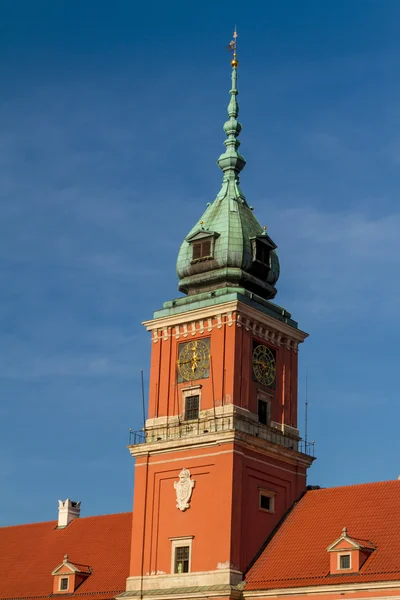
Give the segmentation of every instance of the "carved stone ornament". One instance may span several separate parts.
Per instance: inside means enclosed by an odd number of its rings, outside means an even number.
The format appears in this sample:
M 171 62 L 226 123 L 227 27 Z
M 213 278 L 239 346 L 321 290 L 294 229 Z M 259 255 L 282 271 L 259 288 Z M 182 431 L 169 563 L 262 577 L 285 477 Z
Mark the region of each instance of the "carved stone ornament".
M 174 487 L 176 491 L 176 506 L 179 510 L 184 511 L 190 507 L 190 500 L 195 483 L 191 478 L 190 472 L 187 468 L 183 468 L 179 475 L 179 481 L 174 481 Z

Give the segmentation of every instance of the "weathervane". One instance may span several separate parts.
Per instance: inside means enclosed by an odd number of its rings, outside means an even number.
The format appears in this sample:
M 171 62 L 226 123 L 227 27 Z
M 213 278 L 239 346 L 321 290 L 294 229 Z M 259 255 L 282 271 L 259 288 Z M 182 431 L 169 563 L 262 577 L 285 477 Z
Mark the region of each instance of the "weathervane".
M 229 44 L 227 48 L 229 51 L 233 51 L 233 58 L 231 62 L 232 67 L 236 68 L 239 64 L 237 60 L 237 41 L 238 33 L 237 35 L 236 25 L 233 34 L 233 38 Z

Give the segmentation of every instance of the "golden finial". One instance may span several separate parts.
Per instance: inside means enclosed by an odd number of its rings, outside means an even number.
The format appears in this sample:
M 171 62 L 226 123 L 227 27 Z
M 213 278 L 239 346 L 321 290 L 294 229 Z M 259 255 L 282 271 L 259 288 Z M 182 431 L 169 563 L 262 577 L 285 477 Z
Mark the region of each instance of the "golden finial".
M 231 62 L 232 67 L 236 69 L 239 64 L 239 63 L 237 59 L 237 41 L 238 33 L 237 35 L 236 25 L 234 31 L 233 35 L 233 39 L 230 43 L 228 47 L 229 51 L 233 51 L 233 58 Z

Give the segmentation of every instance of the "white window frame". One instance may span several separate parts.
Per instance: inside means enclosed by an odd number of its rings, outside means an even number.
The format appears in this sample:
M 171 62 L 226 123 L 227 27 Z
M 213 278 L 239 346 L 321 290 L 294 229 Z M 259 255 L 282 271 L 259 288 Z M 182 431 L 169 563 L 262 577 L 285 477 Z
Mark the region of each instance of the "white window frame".
M 169 538 L 171 542 L 171 574 L 176 575 L 186 575 L 191 572 L 192 548 L 192 543 L 194 536 L 186 536 L 184 537 L 179 537 Z M 180 574 L 175 572 L 175 552 L 177 548 L 184 546 L 189 547 L 189 560 L 188 573 L 182 573 Z
M 337 566 L 337 570 L 342 571 L 348 571 L 352 569 L 352 553 L 348 551 L 344 552 L 338 553 Z M 341 567 L 341 557 L 344 556 L 349 556 L 350 561 L 349 562 L 350 564 L 348 565 L 350 566 L 345 568 Z
M 192 386 L 189 387 L 181 388 L 182 398 L 182 412 L 181 410 L 182 418 L 182 422 L 190 423 L 197 420 L 193 420 L 187 421 L 185 420 L 186 408 L 186 401 L 188 397 L 197 396 L 199 397 L 199 419 L 200 417 L 201 403 L 201 399 L 202 385 L 201 384 Z
M 258 489 L 259 493 L 259 497 L 258 495 L 259 500 L 258 502 L 259 506 L 258 507 L 260 511 L 272 514 L 275 513 L 275 499 L 276 493 L 265 489 L 260 488 Z M 266 509 L 261 506 L 261 498 L 262 496 L 269 497 L 270 499 L 270 509 Z
M 68 591 L 69 589 L 69 577 L 67 576 L 61 576 L 59 579 L 59 591 Z M 66 579 L 67 581 L 67 588 L 64 589 L 60 586 L 62 585 L 61 581 Z

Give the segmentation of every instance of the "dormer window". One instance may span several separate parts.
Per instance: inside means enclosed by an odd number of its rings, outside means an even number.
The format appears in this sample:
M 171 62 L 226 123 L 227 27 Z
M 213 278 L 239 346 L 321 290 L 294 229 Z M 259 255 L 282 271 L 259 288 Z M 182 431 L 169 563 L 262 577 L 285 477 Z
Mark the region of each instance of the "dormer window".
M 270 248 L 263 241 L 257 240 L 256 239 L 255 248 L 255 260 L 264 264 L 269 265 Z
M 333 575 L 348 573 L 355 573 L 359 572 L 361 568 L 370 555 L 375 549 L 374 544 L 367 540 L 349 536 L 346 527 L 344 527 L 341 536 L 330 545 L 327 550 L 330 555 L 330 574 Z
M 53 570 L 52 574 L 54 578 L 53 589 L 53 594 L 55 595 L 70 594 L 76 591 L 77 588 L 81 586 L 90 575 L 92 571 L 90 566 L 82 564 L 70 562 L 68 555 L 66 554 L 62 563 Z
M 60 591 L 67 591 L 69 586 L 68 585 L 68 577 L 64 577 L 60 579 Z
M 214 258 L 214 252 L 216 239 L 219 237 L 219 233 L 202 228 L 185 239 L 191 245 L 191 262 L 192 264 L 203 261 L 206 261 Z
M 212 249 L 212 241 L 210 237 L 201 241 L 193 242 L 192 245 L 192 260 L 194 261 L 202 259 L 211 258 L 212 256 L 211 247 Z
M 339 561 L 339 569 L 343 570 L 350 569 L 351 567 L 351 555 L 349 554 L 340 554 L 338 555 Z
M 268 276 L 271 266 L 271 252 L 277 248 L 276 244 L 273 241 L 265 232 L 264 234 L 251 238 L 252 258 L 252 263 L 250 269 L 255 275 L 263 278 Z

